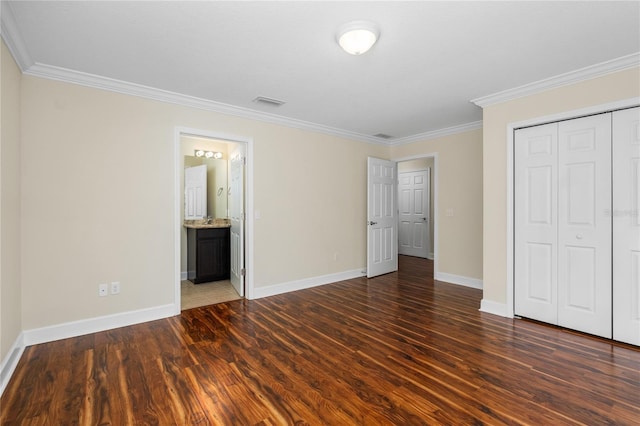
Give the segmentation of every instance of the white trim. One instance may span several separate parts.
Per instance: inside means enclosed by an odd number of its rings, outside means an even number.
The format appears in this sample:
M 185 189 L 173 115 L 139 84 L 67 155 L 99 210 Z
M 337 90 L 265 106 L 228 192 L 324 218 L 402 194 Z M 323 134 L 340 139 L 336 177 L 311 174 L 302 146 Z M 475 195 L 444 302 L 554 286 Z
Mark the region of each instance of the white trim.
M 249 139 L 246 145 L 247 150 L 245 155 L 246 159 L 245 172 L 246 181 L 245 188 L 245 208 L 244 212 L 245 220 L 245 262 L 244 266 L 245 270 L 245 298 L 250 299 L 254 299 L 254 288 L 255 284 L 254 269 L 254 205 L 254 144 L 253 139 Z
M 254 161 L 253 157 L 254 153 L 253 138 L 219 132 L 178 126 L 174 128 L 174 220 L 175 226 L 174 243 L 175 292 L 174 297 L 176 309 L 175 315 L 180 314 L 181 300 L 181 232 L 183 224 L 181 222 L 181 197 L 180 172 L 182 159 L 181 150 L 181 136 L 192 136 L 201 137 L 234 143 L 244 143 L 246 147 L 246 156 L 245 217 L 245 298 L 254 299 L 254 276 L 253 272 L 254 258 L 254 211 L 254 204 L 253 200 L 254 194 Z
M 168 304 L 149 308 L 97 317 L 65 323 L 34 329 L 24 331 L 24 345 L 27 346 L 80 336 L 112 329 L 123 327 L 174 316 L 175 312 L 175 308 L 173 304 Z
M 434 273 L 434 280 L 449 283 L 477 289 L 483 289 L 483 280 L 479 279 L 456 275 L 442 272 Z
M 180 280 L 182 281 L 187 280 L 188 276 L 188 272 L 186 271 L 182 271 L 180 274 Z
M 631 54 L 562 74 L 489 95 L 477 98 L 469 101 L 483 108 L 499 103 L 539 93 L 548 90 L 577 83 L 639 66 L 640 66 L 640 52 L 636 52 Z
M 483 122 L 481 120 L 440 129 L 405 137 L 397 138 L 387 141 L 388 145 L 392 146 L 408 144 L 416 142 L 429 140 L 447 136 L 461 133 L 483 128 Z
M 362 268 L 352 270 L 298 280 L 262 287 L 258 287 L 254 289 L 254 299 L 272 296 L 289 292 L 301 290 L 351 279 L 365 276 L 366 274 Z
M 23 331 L 18 336 L 0 365 L 0 395 L 1 397 L 9 381 L 12 376 L 25 348 Z
M 513 315 L 508 313 L 507 305 L 503 303 L 500 303 L 485 299 L 481 299 L 481 304 L 479 310 L 482 312 L 509 318 L 513 318 Z
M 34 63 L 29 54 L 25 44 L 20 34 L 10 2 L 4 1 L 0 1 L 0 21 L 1 35 L 18 66 L 23 72 L 29 68 Z
M 209 111 L 275 124 L 297 129 L 308 130 L 373 144 L 389 146 L 406 144 L 451 135 L 482 128 L 482 120 L 431 131 L 415 135 L 387 140 L 364 134 L 319 124 L 223 103 L 124 81 L 40 63 L 36 63 L 22 69 L 24 74 L 37 77 L 60 81 L 113 92 Z
M 514 199 L 513 195 L 514 185 L 513 163 L 514 149 L 514 129 L 530 126 L 576 118 L 583 116 L 637 106 L 640 105 L 640 96 L 627 99 L 588 107 L 524 120 L 516 122 L 508 123 L 506 131 L 507 133 L 506 145 L 507 163 L 507 192 L 506 197 L 507 201 L 506 205 L 507 211 L 507 226 L 506 245 L 507 249 L 506 258 L 506 295 L 505 316 L 510 317 L 514 317 L 514 282 L 513 277 L 514 247 L 513 243 L 514 235 L 514 220 L 513 216 L 514 208 Z
M 40 63 L 36 63 L 24 70 L 24 74 L 37 77 L 70 83 L 163 102 L 254 120 L 305 130 L 309 130 L 331 135 L 379 145 L 388 145 L 388 141 L 375 137 L 302 120 L 295 119 L 214 101 L 124 81 Z
M 434 214 L 432 219 L 434 224 L 434 236 L 433 253 L 430 253 L 430 258 L 434 263 L 434 275 L 438 273 L 439 269 L 438 243 L 439 239 L 439 230 L 438 232 L 439 224 L 438 206 L 439 194 L 439 165 L 438 152 L 433 153 L 428 153 L 396 158 L 392 158 L 391 161 L 400 162 L 426 158 L 433 158 L 434 162 L 432 178 L 433 184 L 433 193 L 434 203 L 433 201 Z
M 431 252 L 427 255 L 427 259 L 432 260 L 434 260 L 434 254 L 435 253 Z M 434 230 L 435 232 L 435 228 L 434 226 Z M 435 241 L 434 239 L 434 243 L 435 245 Z

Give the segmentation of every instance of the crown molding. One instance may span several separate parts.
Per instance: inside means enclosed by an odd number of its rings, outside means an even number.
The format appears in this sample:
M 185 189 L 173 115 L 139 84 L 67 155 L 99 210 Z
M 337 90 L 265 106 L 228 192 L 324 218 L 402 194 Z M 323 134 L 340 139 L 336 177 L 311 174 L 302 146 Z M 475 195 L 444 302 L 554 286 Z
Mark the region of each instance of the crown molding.
M 68 69 L 39 63 L 35 63 L 22 72 L 26 75 L 70 83 L 103 90 L 204 110 L 304 130 L 314 131 L 330 135 L 373 144 L 390 146 L 398 145 L 436 138 L 481 128 L 482 120 L 410 136 L 387 140 L 372 136 L 337 128 L 240 107 L 205 99 L 181 94 L 151 87 Z
M 12 8 L 9 2 L 5 1 L 0 1 L 0 32 L 1 36 L 22 72 L 28 69 L 34 63 L 29 54 L 25 44 L 22 39 L 16 23 Z
M 405 137 L 394 139 L 387 143 L 394 146 L 401 145 L 438 138 L 461 133 L 474 130 L 481 129 L 484 123 L 481 120 L 436 130 Z
M 276 124 L 298 129 L 315 131 L 335 136 L 347 138 L 369 143 L 387 145 L 387 142 L 371 136 L 323 125 L 240 107 L 196 97 L 181 94 L 151 87 L 72 70 L 39 63 L 36 63 L 23 72 L 27 75 L 75 84 L 158 101 L 225 114 L 238 117 Z
M 632 68 L 640 66 L 640 52 L 636 52 L 628 55 L 572 71 L 549 78 L 541 80 L 503 91 L 471 100 L 471 102 L 483 108 L 499 103 L 539 93 L 548 90 L 572 84 Z

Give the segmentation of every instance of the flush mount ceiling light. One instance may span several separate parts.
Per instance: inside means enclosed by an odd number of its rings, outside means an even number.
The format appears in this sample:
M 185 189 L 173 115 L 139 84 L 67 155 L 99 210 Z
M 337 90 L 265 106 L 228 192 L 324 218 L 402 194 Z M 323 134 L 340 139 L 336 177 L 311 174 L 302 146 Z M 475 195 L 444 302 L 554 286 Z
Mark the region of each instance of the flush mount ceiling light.
M 368 51 L 376 42 L 379 36 L 379 30 L 377 25 L 368 21 L 352 21 L 341 26 L 337 33 L 337 40 L 340 46 L 348 53 L 354 55 L 360 55 Z

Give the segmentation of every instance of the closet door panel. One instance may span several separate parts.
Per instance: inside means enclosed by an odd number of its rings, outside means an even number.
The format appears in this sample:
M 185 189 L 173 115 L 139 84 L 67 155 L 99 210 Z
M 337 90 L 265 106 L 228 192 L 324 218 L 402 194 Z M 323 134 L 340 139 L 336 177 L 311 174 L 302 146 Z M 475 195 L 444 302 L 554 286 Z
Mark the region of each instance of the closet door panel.
M 551 323 L 557 325 L 557 127 L 557 123 L 517 130 L 515 136 L 514 189 L 515 209 L 514 213 L 515 237 L 514 245 L 515 297 L 515 314 L 520 316 Z
M 604 337 L 611 337 L 612 318 L 611 261 L 611 217 L 609 213 L 612 199 L 611 186 L 611 114 L 603 114 L 559 123 L 558 134 L 558 325 Z
M 613 242 L 613 296 L 614 300 L 613 321 L 613 339 L 640 346 L 640 108 L 634 108 L 613 113 Z

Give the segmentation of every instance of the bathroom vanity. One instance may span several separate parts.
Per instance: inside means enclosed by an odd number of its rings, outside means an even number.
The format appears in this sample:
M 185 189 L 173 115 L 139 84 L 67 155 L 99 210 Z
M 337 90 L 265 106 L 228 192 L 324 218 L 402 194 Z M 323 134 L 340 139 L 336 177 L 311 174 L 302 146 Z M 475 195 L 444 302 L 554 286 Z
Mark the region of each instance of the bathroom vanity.
M 185 221 L 184 225 L 187 229 L 187 279 L 195 284 L 230 279 L 230 225 L 227 219 L 220 220 L 216 219 L 210 223 L 206 221 Z

